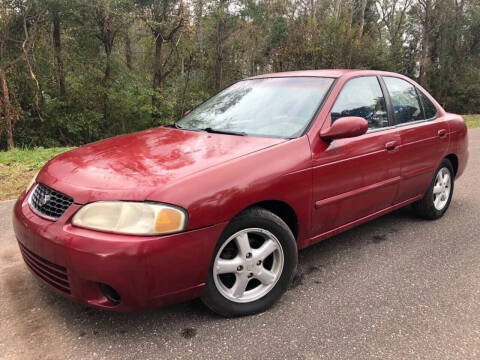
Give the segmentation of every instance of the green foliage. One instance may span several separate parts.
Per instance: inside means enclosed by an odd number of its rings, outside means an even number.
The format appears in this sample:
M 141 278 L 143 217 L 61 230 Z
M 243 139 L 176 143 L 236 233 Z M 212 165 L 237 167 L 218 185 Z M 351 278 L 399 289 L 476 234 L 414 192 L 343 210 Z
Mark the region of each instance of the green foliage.
M 353 68 L 386 70 L 402 73 L 420 81 L 449 112 L 476 113 L 480 105 L 480 4 L 475 0 L 466 0 L 459 3 L 442 0 L 427 1 L 357 0 L 348 1 L 320 0 L 306 1 L 208 0 L 189 2 L 177 0 L 46 0 L 0 1 L 0 68 L 21 55 L 26 37 L 23 25 L 27 24 L 26 56 L 6 70 L 10 101 L 15 111 L 13 137 L 17 147 L 36 147 L 75 146 L 107 137 L 170 123 L 178 119 L 184 111 L 193 107 L 217 91 L 237 80 L 265 72 L 327 68 Z M 7 147 L 3 121 L 0 128 L 0 150 Z M 56 18 L 59 26 L 59 46 L 55 43 L 54 28 Z M 64 93 L 61 88 L 62 68 L 65 86 Z

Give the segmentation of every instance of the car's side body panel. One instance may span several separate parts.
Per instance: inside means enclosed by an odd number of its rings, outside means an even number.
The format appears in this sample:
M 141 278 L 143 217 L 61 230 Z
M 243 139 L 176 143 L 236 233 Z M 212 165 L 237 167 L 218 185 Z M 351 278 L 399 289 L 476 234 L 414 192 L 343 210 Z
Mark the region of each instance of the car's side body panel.
M 395 202 L 401 202 L 415 196 L 424 194 L 431 182 L 434 174 L 440 162 L 447 154 L 449 146 L 449 130 L 448 121 L 442 116 L 435 120 L 429 121 L 424 121 L 413 124 L 407 124 L 398 128 L 398 132 L 401 139 L 401 144 L 399 150 L 399 154 L 401 158 L 401 169 L 402 179 Z
M 407 122 L 398 124 L 396 119 L 390 94 L 386 84 L 386 95 L 392 105 L 391 110 L 394 115 L 394 124 L 400 137 L 399 154 L 401 173 L 401 180 L 396 198 L 393 203 L 400 203 L 424 194 L 430 184 L 433 177 L 434 173 L 440 162 L 447 154 L 450 138 L 448 121 L 445 117 L 445 113 L 438 103 L 436 103 L 434 99 L 427 95 L 437 109 L 437 115 L 432 119 L 415 121 L 410 117 Z M 410 79 L 397 75 L 389 75 L 388 78 L 396 78 L 404 81 L 416 88 L 416 93 L 421 92 L 424 94 L 428 94 L 424 89 Z
M 230 220 L 243 210 L 257 203 L 272 200 L 281 201 L 287 204 L 295 211 L 299 226 L 299 239 L 307 237 L 310 222 L 311 186 L 312 179 L 311 168 L 311 153 L 308 139 L 304 136 L 235 159 L 226 164 L 211 167 L 199 173 L 170 182 L 166 186 L 160 187 L 148 196 L 148 200 L 172 203 L 189 210 L 189 229 L 195 229 Z
M 380 132 L 372 132 L 356 138 L 335 140 L 323 151 L 320 139 L 313 139 L 312 143 L 313 159 L 313 193 L 314 199 L 311 231 L 311 235 L 314 236 L 383 209 L 392 205 L 400 180 L 400 170 L 397 150 L 389 151 L 385 150 L 385 144 L 391 141 L 398 141 L 398 136 L 394 129 Z
M 346 73 L 338 79 L 334 88 L 308 134 L 312 144 L 313 190 L 311 237 L 306 243 L 314 243 L 422 198 L 432 179 L 435 171 L 442 159 L 449 154 L 460 154 L 457 176 L 461 174 L 468 157 L 466 134 L 466 126 L 458 115 L 449 114 L 420 86 L 406 77 L 396 74 L 372 71 L 351 72 Z M 437 119 L 397 125 L 368 133 L 357 138 L 336 140 L 329 144 L 320 139 L 319 134 L 321 130 L 329 127 L 331 122 L 330 111 L 344 85 L 352 78 L 372 75 L 398 77 L 414 85 L 430 99 L 437 109 Z M 394 151 L 388 151 L 385 147 L 385 142 L 395 141 L 398 145 Z M 381 159 L 380 168 L 375 159 Z M 388 91 L 383 94 L 389 98 Z
M 456 114 L 446 113 L 445 115 L 445 119 L 448 120 L 450 133 L 449 134 L 450 140 L 448 152 L 449 155 L 452 154 L 457 158 L 458 163 L 458 167 L 456 175 L 457 178 L 461 176 L 463 173 L 467 164 L 469 155 L 468 148 L 468 137 L 467 128 L 464 121 L 462 117 Z

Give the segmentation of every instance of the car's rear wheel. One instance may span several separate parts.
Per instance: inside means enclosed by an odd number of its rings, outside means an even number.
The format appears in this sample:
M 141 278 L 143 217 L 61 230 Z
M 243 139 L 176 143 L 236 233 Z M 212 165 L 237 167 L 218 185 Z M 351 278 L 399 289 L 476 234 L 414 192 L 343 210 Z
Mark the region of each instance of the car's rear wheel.
M 296 269 L 297 261 L 297 249 L 294 237 L 290 229 L 280 217 L 262 208 L 252 208 L 239 215 L 229 224 L 219 240 L 215 250 L 202 300 L 213 311 L 224 316 L 239 316 L 248 315 L 264 311 L 280 298 L 287 289 Z
M 454 181 L 454 173 L 452 165 L 448 159 L 444 159 L 441 163 L 437 170 L 430 186 L 423 199 L 413 204 L 413 207 L 417 215 L 423 218 L 433 220 L 442 217 L 449 207 L 453 195 Z

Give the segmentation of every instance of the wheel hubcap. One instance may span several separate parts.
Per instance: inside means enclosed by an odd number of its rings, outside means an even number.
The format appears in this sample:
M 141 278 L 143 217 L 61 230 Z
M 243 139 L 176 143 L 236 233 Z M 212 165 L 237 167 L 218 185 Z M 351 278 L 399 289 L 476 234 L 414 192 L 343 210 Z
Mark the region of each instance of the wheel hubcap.
M 216 256 L 213 268 L 213 275 L 216 288 L 223 296 L 229 300 L 242 303 L 254 301 L 264 296 L 274 287 L 281 275 L 284 264 L 284 257 L 283 250 L 279 241 L 273 234 L 266 230 L 258 228 L 249 228 L 240 231 L 231 236 L 222 246 L 219 250 Z
M 451 175 L 449 170 L 445 167 L 441 168 L 437 174 L 433 190 L 433 199 L 434 205 L 437 210 L 443 210 L 447 203 L 450 196 L 451 188 Z

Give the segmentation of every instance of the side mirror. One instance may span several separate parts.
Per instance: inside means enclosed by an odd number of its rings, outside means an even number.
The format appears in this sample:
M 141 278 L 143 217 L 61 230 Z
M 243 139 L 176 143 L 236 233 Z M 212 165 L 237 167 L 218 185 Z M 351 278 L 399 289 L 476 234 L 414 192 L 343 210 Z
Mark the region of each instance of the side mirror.
M 325 129 L 320 132 L 320 137 L 327 142 L 335 139 L 348 138 L 354 137 L 362 135 L 366 133 L 368 129 L 368 122 L 364 118 L 360 117 L 355 117 L 343 117 L 336 120 L 329 128 Z

